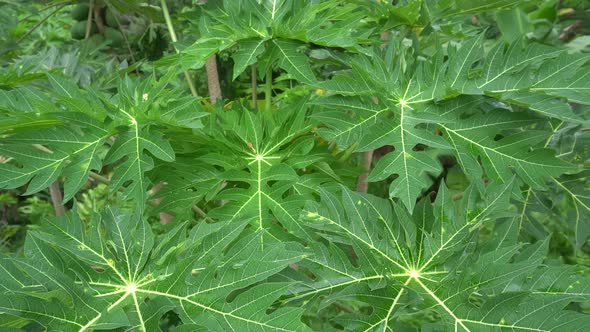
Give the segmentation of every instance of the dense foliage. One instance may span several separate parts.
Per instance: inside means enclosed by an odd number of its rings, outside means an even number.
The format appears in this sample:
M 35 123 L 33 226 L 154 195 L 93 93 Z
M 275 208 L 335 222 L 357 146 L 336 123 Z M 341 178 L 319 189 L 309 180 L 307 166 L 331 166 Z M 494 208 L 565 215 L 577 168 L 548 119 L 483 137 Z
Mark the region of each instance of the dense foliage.
M 379 0 L 279 0 L 139 1 L 0 2 L 0 227 L 0 326 L 3 331 L 309 331 L 586 331 L 590 325 L 590 172 L 589 167 L 590 61 L 590 6 L 583 1 Z

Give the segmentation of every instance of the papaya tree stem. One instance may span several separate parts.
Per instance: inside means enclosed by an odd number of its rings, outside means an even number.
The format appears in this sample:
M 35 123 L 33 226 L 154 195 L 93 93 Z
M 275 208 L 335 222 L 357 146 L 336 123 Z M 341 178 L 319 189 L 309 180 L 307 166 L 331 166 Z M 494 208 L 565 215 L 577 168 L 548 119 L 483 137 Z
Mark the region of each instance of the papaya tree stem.
M 208 87 L 209 95 L 211 103 L 214 104 L 218 101 L 222 99 L 222 95 L 219 77 L 218 71 L 217 67 L 216 54 L 212 54 L 208 59 L 205 66 L 207 75 Z

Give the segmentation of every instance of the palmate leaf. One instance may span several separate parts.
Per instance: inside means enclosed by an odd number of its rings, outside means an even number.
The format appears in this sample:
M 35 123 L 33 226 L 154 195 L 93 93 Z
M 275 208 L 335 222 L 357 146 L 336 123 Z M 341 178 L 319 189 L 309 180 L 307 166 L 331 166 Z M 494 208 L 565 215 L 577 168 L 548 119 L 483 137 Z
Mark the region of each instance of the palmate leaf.
M 287 264 L 300 260 L 304 254 L 295 247 L 287 244 L 268 245 L 264 251 L 258 246 L 256 234 L 238 237 L 249 220 L 235 220 L 226 226 L 202 223 L 193 228 L 187 238 L 185 225 L 181 223 L 156 241 L 147 223 L 136 216 L 108 209 L 103 216 L 94 216 L 87 232 L 85 224 L 72 213 L 61 219 L 46 220 L 41 228 L 30 233 L 26 245 L 25 258 L 5 258 L 1 260 L 2 280 L 1 312 L 37 321 L 49 330 L 86 331 L 100 329 L 126 328 L 131 330 L 158 331 L 160 318 L 169 310 L 175 310 L 184 324 L 194 324 L 212 331 L 243 330 L 270 331 L 298 331 L 306 329 L 299 321 L 300 309 L 286 308 L 267 312 L 274 301 L 289 287 L 290 283 L 263 283 L 265 279 L 284 268 Z M 236 289 L 246 289 L 236 294 Z
M 312 115 L 327 126 L 318 129 L 318 133 L 328 140 L 334 140 L 342 150 L 352 145 L 355 151 L 366 151 L 386 145 L 393 146 L 394 151 L 378 161 L 370 175 L 369 180 L 381 180 L 393 175 L 397 175 L 390 187 L 390 196 L 399 198 L 411 212 L 420 193 L 432 185 L 431 176 L 437 176 L 441 170 L 436 155 L 453 153 L 469 177 L 477 179 L 485 176 L 505 182 L 514 172 L 526 183 L 537 188 L 544 187 L 545 181 L 551 177 L 576 170 L 573 166 L 554 157 L 552 151 L 541 144 L 549 136 L 550 132 L 526 131 L 547 121 L 527 111 L 519 113 L 506 104 L 494 104 L 494 100 L 481 97 L 485 94 L 516 105 L 528 107 L 537 114 L 572 122 L 584 122 L 572 110 L 570 105 L 532 88 L 549 75 L 545 70 L 533 71 L 531 67 L 542 66 L 556 67 L 553 58 L 562 55 L 562 50 L 540 46 L 523 49 L 519 44 L 507 46 L 500 44 L 485 56 L 481 37 L 465 42 L 458 50 L 450 49 L 448 61 L 444 62 L 440 50 L 428 60 L 418 60 L 405 54 L 403 47 L 398 52 L 392 47 L 383 52 L 376 51 L 371 58 L 360 56 L 342 59 L 351 67 L 350 72 L 335 76 L 332 80 L 317 84 L 328 92 L 328 96 L 316 99 L 313 103 L 322 107 Z M 487 111 L 498 106 L 503 108 L 491 112 Z M 457 92 L 475 97 L 457 96 Z M 476 155 L 480 157 L 483 168 L 479 165 Z
M 393 331 L 419 327 L 431 330 L 471 331 L 516 330 L 552 331 L 561 328 L 581 332 L 588 323 L 588 317 L 564 308 L 571 302 L 586 301 L 589 295 L 584 286 L 569 287 L 580 277 L 560 281 L 559 273 L 566 274 L 573 272 L 570 268 L 559 266 L 547 267 L 542 264 L 547 250 L 548 240 L 525 246 L 517 241 L 520 225 L 516 216 L 507 210 L 512 193 L 512 180 L 504 185 L 491 185 L 486 190 L 486 197 L 480 200 L 478 190 L 472 186 L 466 193 L 461 203 L 456 207 L 445 187 L 441 186 L 435 204 L 421 202 L 413 217 L 397 205 L 370 195 L 356 193 L 344 188 L 341 200 L 327 192 L 323 192 L 321 203 L 308 205 L 302 216 L 329 241 L 329 245 L 318 244 L 314 254 L 299 264 L 300 268 L 311 272 L 298 275 L 305 283 L 293 289 L 293 293 L 284 299 L 283 303 L 294 303 L 302 300 L 320 303 L 324 306 L 336 302 L 349 307 L 369 306 L 371 310 L 353 310 L 335 317 L 334 322 L 351 331 Z M 351 257 L 336 244 L 352 245 L 355 256 Z M 485 241 L 481 229 L 493 229 Z M 292 274 L 289 279 L 298 278 Z
M 174 163 L 159 163 L 154 170 L 153 180 L 165 184 L 154 197 L 159 200 L 158 210 L 172 212 L 177 216 L 192 214 L 191 206 L 198 205 L 204 212 L 196 210 L 200 217 L 228 220 L 237 216 L 253 217 L 256 228 L 265 230 L 266 236 L 296 236 L 307 240 L 311 238 L 309 231 L 302 226 L 298 220 L 299 210 L 308 198 L 315 193 L 317 186 L 331 186 L 335 181 L 342 182 L 350 180 L 349 174 L 354 175 L 352 170 L 335 170 L 339 163 L 330 163 L 335 159 L 317 145 L 315 137 L 310 133 L 313 123 L 307 117 L 307 98 L 297 98 L 286 104 L 282 102 L 276 104 L 277 112 L 254 112 L 242 104 L 234 103 L 229 110 L 217 110 L 206 123 L 203 132 L 187 134 L 186 130 L 168 134 L 178 157 Z
M 4 94 L 6 105 L 10 113 L 18 117 L 33 113 L 41 114 L 36 125 L 16 128 L 18 130 L 12 130 L 1 140 L 0 153 L 15 160 L 19 165 L 6 164 L 0 165 L 0 188 L 16 188 L 28 183 L 26 194 L 34 193 L 46 188 L 61 175 L 66 175 L 64 195 L 64 201 L 70 200 L 86 181 L 89 171 L 102 168 L 102 162 L 98 156 L 106 139 L 112 135 L 112 131 L 102 123 L 105 115 L 104 106 L 92 93 L 83 93 L 74 85 L 56 76 L 49 76 L 60 102 L 66 107 L 66 111 L 58 109 L 42 92 L 29 89 L 17 89 Z M 18 96 L 27 96 L 27 103 L 19 102 Z M 86 114 L 90 110 L 95 110 L 93 115 Z
M 428 17 L 430 20 L 434 20 L 451 17 L 459 15 L 465 15 L 497 10 L 498 11 L 518 7 L 533 2 L 530 0 L 520 0 L 516 1 L 502 0 L 493 1 L 477 0 L 473 1 L 463 0 L 444 0 L 440 1 L 432 0 L 424 0 L 422 5 L 426 7 L 424 12 L 429 14 Z
M 157 206 L 157 210 L 172 213 L 179 217 L 184 214 L 191 213 L 191 207 L 197 204 L 203 199 L 207 197 L 214 196 L 223 184 L 219 171 L 209 165 L 209 161 L 206 156 L 203 158 L 177 158 L 174 163 L 160 163 L 156 165 L 153 171 L 155 173 L 154 182 L 161 183 L 165 183 L 154 196 L 155 199 L 161 200 Z
M 589 103 L 582 97 L 587 89 L 584 78 L 589 75 L 590 69 L 583 65 L 588 62 L 588 57 L 566 55 L 564 49 L 535 44 L 525 45 L 522 40 L 518 40 L 508 45 L 500 42 L 486 54 L 483 49 L 483 43 L 481 36 L 466 42 L 459 50 L 450 55 L 452 59 L 449 64 L 448 80 L 450 80 L 450 88 L 464 94 L 487 94 L 498 98 L 504 101 L 527 107 L 546 116 L 569 121 L 579 122 L 583 120 L 576 115 L 568 104 L 554 97 L 564 97 L 572 102 Z M 469 73 L 481 71 L 479 75 L 473 77 Z M 575 80 L 569 78 L 577 73 Z
M 275 63 L 294 78 L 304 83 L 314 83 L 316 79 L 306 56 L 297 49 L 311 43 L 322 46 L 340 47 L 353 50 L 361 50 L 359 44 L 366 43 L 371 31 L 362 20 L 362 13 L 355 4 L 346 4 L 338 0 L 333 0 L 316 3 L 300 0 L 229 0 L 218 3 L 211 3 L 206 6 L 199 27 L 203 36 L 193 44 L 182 50 L 177 54 L 159 62 L 163 65 L 175 63 L 182 68 L 200 68 L 211 55 L 226 50 L 230 50 L 234 65 L 232 77 L 236 78 L 250 65 L 255 63 L 260 59 L 265 59 L 259 63 L 259 69 L 263 74 L 267 67 Z
M 326 159 L 326 155 L 313 155 L 314 137 L 309 134 L 312 124 L 305 116 L 307 112 L 306 99 L 303 99 L 289 109 L 281 108 L 275 113 L 261 112 L 255 113 L 243 108 L 218 114 L 220 125 L 209 134 L 217 139 L 218 147 L 209 146 L 209 153 L 202 157 L 203 161 L 225 169 L 218 177 L 230 184 L 215 197 L 227 201 L 224 206 L 210 211 L 209 217 L 225 220 L 250 217 L 254 218 L 253 225 L 258 231 L 261 243 L 281 235 L 281 227 L 296 236 L 306 240 L 311 240 L 311 234 L 298 220 L 299 212 L 307 197 L 301 192 L 294 192 L 294 187 L 301 179 L 297 171 Z
M 449 140 L 458 153 L 459 162 L 466 170 L 477 163 L 472 154 L 479 155 L 485 171 L 488 177 L 504 182 L 511 177 L 513 168 L 515 173 L 528 184 L 537 188 L 543 188 L 546 179 L 573 170 L 572 165 L 558 159 L 554 158 L 554 151 L 549 149 L 538 149 L 531 151 L 527 151 L 528 147 L 537 145 L 546 140 L 548 136 L 546 132 L 539 132 L 530 130 L 508 136 L 498 140 L 493 139 L 493 134 L 509 129 L 514 129 L 525 126 L 527 122 L 535 122 L 534 118 L 520 114 L 509 113 L 499 110 L 481 116 L 477 116 L 465 121 L 457 121 L 452 124 L 441 124 Z
M 334 140 L 343 147 L 356 143 L 356 151 L 366 151 L 386 145 L 393 145 L 396 150 L 379 160 L 369 177 L 369 181 L 379 181 L 396 172 L 399 176 L 390 188 L 390 194 L 401 199 L 410 211 L 414 207 L 415 199 L 420 193 L 422 189 L 432 185 L 428 173 L 437 174 L 442 170 L 436 156 L 424 151 L 415 151 L 415 147 L 419 144 L 425 144 L 432 148 L 447 149 L 451 146 L 440 137 L 426 130 L 416 127 L 423 123 L 436 123 L 446 121 L 435 114 L 415 112 L 405 105 L 397 105 L 387 102 L 374 103 L 369 99 L 330 97 L 319 101 L 318 104 L 325 106 L 335 106 L 339 108 L 348 108 L 355 111 L 354 115 L 348 118 L 342 116 L 342 111 L 322 112 L 315 114 L 315 118 L 331 127 L 329 128 L 318 128 L 318 133 L 327 139 Z
M 2 140 L 4 145 L 0 146 L 0 153 L 16 159 L 23 167 L 15 167 L 11 165 L 2 165 L 0 173 L 0 186 L 6 188 L 16 188 L 28 183 L 26 194 L 34 193 L 46 188 L 62 174 L 66 174 L 64 186 L 64 201 L 68 201 L 77 193 L 87 180 L 90 171 L 100 169 L 102 164 L 98 154 L 101 150 L 105 140 L 110 134 L 102 124 L 83 114 L 77 113 L 70 114 L 55 114 L 55 118 L 60 119 L 68 125 L 60 125 L 14 135 Z M 43 144 L 49 147 L 49 151 L 34 147 L 33 144 Z M 81 135 L 80 128 L 88 129 Z
M 41 113 L 35 125 L 25 127 L 21 126 L 9 131 L 1 140 L 0 153 L 14 162 L 0 165 L 0 187 L 13 189 L 28 184 L 26 193 L 31 194 L 46 188 L 60 176 L 64 177 L 64 202 L 69 201 L 87 181 L 90 171 L 100 171 L 104 165 L 116 165 L 110 186 L 111 190 L 123 189 L 125 198 L 133 198 L 139 208 L 143 208 L 151 182 L 144 174 L 153 168 L 152 156 L 167 162 L 174 161 L 174 152 L 161 131 L 153 128 L 153 124 L 165 124 L 172 128 L 201 128 L 200 118 L 204 115 L 196 98 L 174 97 L 175 91 L 165 88 L 172 75 L 171 71 L 158 81 L 153 77 L 137 85 L 129 79 L 122 79 L 118 94 L 114 100 L 108 100 L 92 89 L 81 90 L 74 84 L 59 76 L 48 76 L 59 106 L 51 102 L 45 95 L 30 89 L 16 90 L 4 94 L 5 108 L 17 117 L 31 113 Z M 27 104 L 17 102 L 22 94 L 29 97 Z
M 190 97 L 182 98 L 177 98 L 175 90 L 165 89 L 174 74 L 174 70 L 169 72 L 158 80 L 154 77 L 140 82 L 126 78 L 120 80 L 118 92 L 111 104 L 113 117 L 115 124 L 123 128 L 114 144 L 110 148 L 105 158 L 105 165 L 122 161 L 113 174 L 110 186 L 114 189 L 119 188 L 125 185 L 124 198 L 133 198 L 142 208 L 147 198 L 147 191 L 152 183 L 144 174 L 153 169 L 154 165 L 151 155 L 167 163 L 175 160 L 175 154 L 170 143 L 156 127 L 164 123 L 171 128 L 198 128 L 202 126 L 199 119 L 207 114 L 202 111 L 198 99 Z
M 544 64 L 539 70 L 539 78 L 532 88 L 533 91 L 540 91 L 552 96 L 564 97 L 573 102 L 590 105 L 590 99 L 587 94 L 590 89 L 588 81 L 590 74 L 590 70 L 588 67 L 589 56 L 580 56 L 564 55 Z
M 146 131 L 142 129 L 134 116 L 123 110 L 121 110 L 128 118 L 130 122 L 130 126 L 129 131 L 119 136 L 116 142 L 110 149 L 108 154 L 105 158 L 105 163 L 113 163 L 121 159 L 125 158 L 125 160 L 117 169 L 112 178 L 112 187 L 117 188 L 122 187 L 126 182 L 132 182 L 125 187 L 124 198 L 132 198 L 138 202 L 145 202 L 147 197 L 147 191 L 149 187 L 149 183 L 144 177 L 144 173 L 153 168 L 153 160 L 144 152 L 147 150 L 153 155 L 164 161 L 174 161 L 174 152 L 169 144 L 160 134 Z

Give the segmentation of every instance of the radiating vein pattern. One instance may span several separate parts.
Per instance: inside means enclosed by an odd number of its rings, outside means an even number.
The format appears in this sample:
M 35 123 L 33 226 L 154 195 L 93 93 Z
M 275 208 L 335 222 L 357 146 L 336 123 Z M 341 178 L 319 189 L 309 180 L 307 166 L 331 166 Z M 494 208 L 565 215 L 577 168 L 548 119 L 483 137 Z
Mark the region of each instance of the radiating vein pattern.
M 397 204 L 365 194 L 359 194 L 342 187 L 342 197 L 338 198 L 327 192 L 322 193 L 321 203 L 308 204 L 302 215 L 318 233 L 334 243 L 328 245 L 318 244 L 314 255 L 305 259 L 299 266 L 315 273 L 313 280 L 301 274 L 302 285 L 294 288 L 284 302 L 354 303 L 359 301 L 370 308 L 371 314 L 350 311 L 337 317 L 339 322 L 347 322 L 360 331 L 392 331 L 409 327 L 405 322 L 418 314 L 430 317 L 428 324 L 443 330 L 466 331 L 482 331 L 492 329 L 509 329 L 515 331 L 553 331 L 565 326 L 579 331 L 580 321 L 589 322 L 584 315 L 565 310 L 567 303 L 588 297 L 584 286 L 572 287 L 573 281 L 559 283 L 558 270 L 567 275 L 567 268 L 548 269 L 543 263 L 549 242 L 543 241 L 524 248 L 517 242 L 519 226 L 518 215 L 502 210 L 511 202 L 514 178 L 503 184 L 490 184 L 482 197 L 476 185 L 467 190 L 467 198 L 455 204 L 443 183 L 433 204 L 421 202 L 412 216 Z M 481 227 L 492 227 L 494 238 L 499 239 L 493 248 L 488 245 L 479 246 L 474 242 Z M 475 246 L 468 254 L 462 250 L 466 245 Z M 574 319 L 568 323 L 559 320 L 566 315 Z M 352 258 L 347 254 L 348 249 L 353 252 Z

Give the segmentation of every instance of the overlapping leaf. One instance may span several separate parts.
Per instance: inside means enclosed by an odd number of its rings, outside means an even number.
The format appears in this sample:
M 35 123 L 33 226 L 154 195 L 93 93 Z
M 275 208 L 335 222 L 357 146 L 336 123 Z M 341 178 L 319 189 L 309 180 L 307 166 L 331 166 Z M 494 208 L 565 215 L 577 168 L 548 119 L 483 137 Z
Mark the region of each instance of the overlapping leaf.
M 522 222 L 527 231 L 527 235 L 536 238 L 548 235 L 552 233 L 567 241 L 559 245 L 563 250 L 571 248 L 578 252 L 585 244 L 590 234 L 590 210 L 589 175 L 587 169 L 576 174 L 554 177 L 548 180 L 548 191 L 540 192 L 530 188 L 525 189 L 522 196 L 521 215 Z M 574 162 L 587 159 L 588 152 L 589 135 L 581 130 L 579 125 L 575 125 L 559 122 L 553 125 L 554 134 L 546 141 L 546 145 L 555 148 L 564 159 Z
M 5 258 L 1 260 L 2 295 L 0 302 L 2 312 L 34 320 L 50 330 L 86 330 L 124 328 L 157 332 L 160 319 L 168 310 L 175 310 L 184 324 L 194 324 L 212 331 L 243 330 L 272 331 L 295 331 L 306 330 L 299 320 L 301 310 L 285 308 L 268 313 L 268 308 L 289 284 L 281 283 L 260 283 L 292 262 L 301 259 L 303 253 L 285 244 L 268 245 L 264 251 L 258 246 L 255 234 L 239 237 L 248 220 L 236 220 L 228 225 L 202 224 L 192 229 L 188 237 L 183 223 L 171 229 L 156 242 L 148 224 L 142 218 L 108 209 L 102 217 L 95 216 L 87 232 L 86 225 L 72 213 L 65 218 L 46 221 L 41 229 L 30 233 L 26 245 L 26 257 L 18 259 Z M 248 287 L 245 291 L 231 295 L 232 300 L 228 302 L 228 296 L 237 289 Z
M 353 309 L 336 317 L 333 321 L 348 330 L 361 331 L 386 331 L 419 327 L 431 329 L 466 331 L 477 331 L 501 329 L 551 331 L 562 326 L 574 331 L 581 331 L 588 322 L 588 317 L 564 308 L 571 302 L 587 300 L 588 294 L 582 288 L 570 291 L 571 281 L 559 281 L 558 272 L 567 273 L 572 272 L 566 267 L 543 267 L 548 241 L 542 241 L 528 246 L 518 243 L 519 223 L 515 215 L 506 210 L 512 195 L 512 181 L 505 185 L 493 185 L 486 189 L 486 198 L 480 201 L 478 190 L 471 186 L 459 205 L 455 205 L 443 184 L 440 189 L 435 204 L 421 203 L 412 217 L 396 204 L 372 196 L 355 193 L 343 188 L 343 197 L 339 199 L 328 193 L 323 193 L 321 204 L 310 204 L 303 213 L 303 217 L 331 243 L 327 246 L 319 244 L 315 255 L 305 259 L 299 266 L 314 274 L 311 280 L 306 273 L 299 275 L 307 284 L 293 289 L 294 293 L 284 301 L 288 302 L 314 299 L 326 305 L 333 303 Z M 489 236 L 492 241 L 482 241 L 481 229 L 494 229 Z M 352 256 L 336 244 L 351 245 L 354 251 Z M 359 303 L 370 307 L 368 315 Z
M 162 62 L 163 65 L 174 61 L 184 68 L 190 67 L 195 68 L 201 67 L 211 55 L 230 48 L 236 49 L 232 55 L 234 62 L 233 75 L 234 79 L 245 70 L 247 66 L 257 62 L 259 58 L 265 58 L 259 69 L 264 73 L 267 67 L 275 63 L 300 82 L 313 83 L 316 79 L 307 58 L 298 49 L 308 43 L 324 46 L 342 47 L 348 49 L 361 50 L 359 44 L 366 42 L 372 31 L 361 21 L 362 13 L 356 5 L 332 0 L 320 3 L 298 0 L 270 0 L 266 1 L 240 0 L 231 0 L 211 5 L 205 11 L 200 23 L 200 29 L 203 36 L 192 45 L 182 50 L 180 54 L 172 56 Z
M 393 146 L 394 151 L 378 161 L 368 179 L 376 181 L 395 175 L 390 188 L 390 195 L 401 199 L 409 210 L 413 209 L 417 197 L 433 183 L 431 177 L 440 174 L 440 167 L 436 157 L 441 154 L 453 153 L 467 175 L 473 178 L 480 178 L 484 175 L 495 180 L 506 181 L 514 172 L 527 184 L 541 188 L 550 177 L 575 171 L 574 167 L 554 157 L 551 150 L 542 148 L 541 144 L 550 134 L 539 131 L 526 131 L 545 120 L 527 112 L 517 113 L 504 104 L 501 110 L 490 112 L 483 110 L 500 106 L 481 96 L 486 94 L 516 105 L 528 107 L 540 115 L 575 122 L 583 121 L 568 104 L 558 100 L 536 88 L 550 75 L 543 67 L 574 67 L 587 72 L 587 67 L 581 67 L 585 60 L 571 66 L 554 59 L 564 53 L 560 49 L 534 45 L 523 48 L 519 42 L 507 47 L 502 43 L 484 55 L 482 37 L 465 42 L 458 50 L 450 48 L 448 61 L 444 62 L 440 51 L 429 60 L 417 59 L 407 54 L 402 46 L 395 44 L 384 52 L 376 52 L 370 59 L 364 56 L 344 59 L 352 70 L 319 85 L 332 95 L 313 101 L 324 108 L 313 115 L 328 127 L 317 130 L 326 139 L 333 140 L 343 149 L 354 144 L 354 151 L 365 151 L 388 145 Z M 538 72 L 531 70 L 536 66 L 542 66 Z M 581 91 L 574 86 L 567 91 Z M 459 94 L 477 95 L 468 98 Z M 394 51 L 394 46 L 399 46 L 400 51 Z
M 299 210 L 304 204 L 306 196 L 293 191 L 293 186 L 302 180 L 296 171 L 308 167 L 326 158 L 325 154 L 313 154 L 314 137 L 308 135 L 312 124 L 305 118 L 306 112 L 305 98 L 291 109 L 282 109 L 275 114 L 263 112 L 254 113 L 244 108 L 240 112 L 230 111 L 218 114 L 220 125 L 209 134 L 217 138 L 218 148 L 210 146 L 210 153 L 200 158 L 210 164 L 222 167 L 226 170 L 218 176 L 228 183 L 227 187 L 216 196 L 217 199 L 229 201 L 223 206 L 212 211 L 208 216 L 227 220 L 238 217 L 254 217 L 254 227 L 271 238 L 279 236 L 280 232 L 272 232 L 271 228 L 276 228 L 275 218 L 279 222 L 279 226 L 294 234 L 307 240 L 312 239 L 309 231 L 302 226 L 298 220 Z
M 64 201 L 69 201 L 85 184 L 91 171 L 100 171 L 103 165 L 118 163 L 111 182 L 112 191 L 124 188 L 125 197 L 134 198 L 139 207 L 144 205 L 150 184 L 144 173 L 153 168 L 153 160 L 146 152 L 164 161 L 174 161 L 174 153 L 161 132 L 150 127 L 153 122 L 179 128 L 200 128 L 200 119 L 204 114 L 195 98 L 172 98 L 173 91 L 164 89 L 171 76 L 167 75 L 158 82 L 151 78 L 136 86 L 129 79 L 123 80 L 115 101 L 109 101 L 93 90 L 84 91 L 65 79 L 57 76 L 49 76 L 50 83 L 60 106 L 56 105 L 44 95 L 31 89 L 16 90 L 4 94 L 4 107 L 17 116 L 37 113 L 33 125 L 12 128 L 1 141 L 0 154 L 13 159 L 14 163 L 0 165 L 0 188 L 15 188 L 28 184 L 26 194 L 34 193 L 46 188 L 60 176 L 64 176 Z M 18 103 L 23 93 L 28 96 L 27 103 Z M 114 137 L 112 141 L 110 148 L 106 146 L 107 140 Z M 104 156 L 106 148 L 109 152 Z
M 63 111 L 47 101 L 47 97 L 33 90 L 25 89 L 28 103 L 18 103 L 18 96 L 22 94 L 18 89 L 4 95 L 6 104 L 16 116 L 30 114 L 42 114 L 35 126 L 29 126 L 13 131 L 9 131 L 9 135 L 1 140 L 0 153 L 15 160 L 19 165 L 7 164 L 1 165 L 0 176 L 0 188 L 16 188 L 28 183 L 27 193 L 34 193 L 46 188 L 62 174 L 66 174 L 64 200 L 68 201 L 85 183 L 90 170 L 100 169 L 102 164 L 98 155 L 106 139 L 113 134 L 102 122 L 104 114 L 104 107 L 98 99 L 87 93 L 83 93 L 75 87 L 58 77 L 50 76 L 51 82 L 60 101 L 66 105 L 68 111 Z M 94 117 L 85 114 L 91 109 L 95 110 Z

